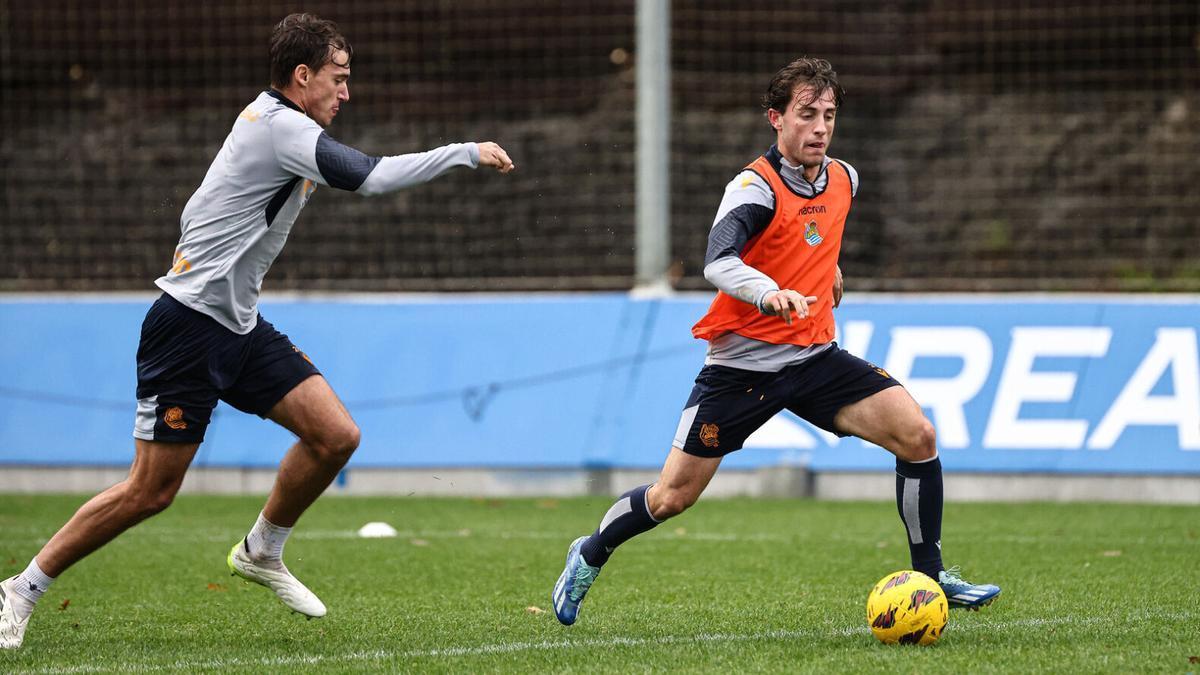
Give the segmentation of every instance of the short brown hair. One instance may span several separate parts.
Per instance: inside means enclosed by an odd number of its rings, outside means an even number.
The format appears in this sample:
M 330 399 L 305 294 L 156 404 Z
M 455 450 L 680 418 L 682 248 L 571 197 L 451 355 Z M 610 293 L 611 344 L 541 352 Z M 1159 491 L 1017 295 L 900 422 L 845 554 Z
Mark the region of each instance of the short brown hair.
M 832 90 L 836 106 L 841 107 L 845 91 L 838 82 L 837 74 L 827 60 L 802 57 L 783 67 L 773 77 L 762 99 L 763 110 L 773 109 L 784 113 L 797 89 L 806 86 L 813 86 L 813 101 L 827 90 Z
M 331 61 L 333 51 L 344 50 L 351 58 L 354 52 L 348 41 L 340 34 L 336 23 L 308 13 L 294 13 L 287 16 L 275 26 L 270 42 L 270 70 L 272 87 L 284 88 L 290 85 L 293 72 L 298 65 L 303 64 L 316 71 Z

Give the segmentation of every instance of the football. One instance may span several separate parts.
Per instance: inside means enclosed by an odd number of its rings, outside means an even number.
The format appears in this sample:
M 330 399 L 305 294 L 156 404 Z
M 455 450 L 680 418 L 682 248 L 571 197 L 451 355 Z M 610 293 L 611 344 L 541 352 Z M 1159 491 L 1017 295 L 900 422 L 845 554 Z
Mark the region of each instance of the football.
M 875 638 L 886 644 L 913 644 L 928 645 L 936 642 L 945 629 L 948 619 L 948 605 L 944 592 L 938 583 L 926 575 L 916 571 L 904 570 L 889 574 L 880 580 L 871 591 L 867 600 L 867 621 Z

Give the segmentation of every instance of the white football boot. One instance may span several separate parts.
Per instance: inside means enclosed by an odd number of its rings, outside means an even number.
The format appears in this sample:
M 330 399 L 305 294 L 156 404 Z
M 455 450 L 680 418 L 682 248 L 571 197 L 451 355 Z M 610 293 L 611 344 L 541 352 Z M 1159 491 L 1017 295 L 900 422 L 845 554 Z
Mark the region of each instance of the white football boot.
M 26 628 L 31 614 L 21 618 L 13 604 L 20 601 L 11 590 L 16 578 L 15 576 L 0 582 L 0 649 L 14 649 L 21 646 Z
M 327 610 L 321 600 L 290 573 L 282 561 L 261 562 L 253 560 L 249 555 L 245 540 L 234 545 L 227 558 L 227 564 L 231 573 L 244 579 L 265 586 L 273 591 L 286 607 L 311 619 L 326 616 Z

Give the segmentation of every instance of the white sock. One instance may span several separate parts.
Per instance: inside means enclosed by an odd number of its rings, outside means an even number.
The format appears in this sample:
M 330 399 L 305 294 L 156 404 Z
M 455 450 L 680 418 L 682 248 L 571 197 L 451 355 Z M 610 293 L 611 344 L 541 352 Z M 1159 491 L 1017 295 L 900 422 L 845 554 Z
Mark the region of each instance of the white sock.
M 246 538 L 247 547 L 251 556 L 258 560 L 281 560 L 283 547 L 292 529 L 291 527 L 279 527 L 269 522 L 261 512 L 259 516 Z
M 51 585 L 55 579 L 46 575 L 37 564 L 35 557 L 23 572 L 17 575 L 12 586 L 13 593 L 26 602 L 14 604 L 14 608 L 18 609 L 18 613 L 27 616 L 31 613 L 35 604 Z

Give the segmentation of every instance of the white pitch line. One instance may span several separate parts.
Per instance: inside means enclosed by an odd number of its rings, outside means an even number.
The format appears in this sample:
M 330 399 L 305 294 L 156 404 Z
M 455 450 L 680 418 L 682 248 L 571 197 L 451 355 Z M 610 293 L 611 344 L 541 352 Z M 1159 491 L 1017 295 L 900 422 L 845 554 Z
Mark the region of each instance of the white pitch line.
M 858 533 L 797 531 L 785 533 L 773 532 L 746 533 L 738 532 L 711 532 L 700 530 L 677 533 L 667 525 L 666 530 L 658 530 L 652 539 L 678 540 L 787 542 L 815 538 L 826 540 L 858 542 L 891 537 L 889 533 L 869 532 Z M 1057 535 L 1034 536 L 1013 534 L 1005 535 L 988 535 L 988 541 L 1029 545 L 1054 544 L 1093 544 L 1099 547 L 1182 545 L 1194 546 L 1194 542 L 1164 536 L 1160 537 L 1097 538 L 1091 535 L 1076 537 Z M 451 539 L 466 539 L 474 537 L 495 539 L 546 540 L 571 539 L 579 535 L 578 531 L 500 531 L 481 528 L 465 528 L 456 530 L 406 530 L 398 532 L 397 537 Z M 314 529 L 308 530 L 302 528 L 294 531 L 292 537 L 299 539 L 322 540 L 354 539 L 359 537 L 355 530 Z M 244 536 L 246 531 L 240 529 L 210 528 L 188 531 L 189 538 L 210 541 L 236 540 Z M 127 536 L 163 537 L 176 538 L 180 536 L 180 528 L 157 527 L 152 525 L 132 530 Z
M 566 639 L 560 641 L 512 642 L 406 651 L 366 650 L 335 654 L 326 654 L 196 660 L 181 659 L 168 664 L 124 664 L 117 666 L 85 665 L 47 668 L 33 671 L 13 671 L 31 673 L 160 672 L 247 667 L 265 668 L 429 658 L 436 659 L 497 655 L 529 651 L 543 651 L 631 646 L 679 645 L 710 643 L 733 643 L 770 640 L 786 640 L 867 635 L 870 629 L 864 626 L 838 627 L 795 630 L 779 630 L 747 634 L 705 633 L 690 635 L 670 635 L 653 638 L 644 638 L 617 636 L 606 638 Z M 1064 625 L 1085 626 L 1096 624 L 1136 621 L 1190 623 L 1200 619 L 1200 614 L 1189 612 L 1139 612 L 1130 615 L 1090 617 L 1061 616 L 1057 617 L 1035 617 L 1005 621 L 990 621 L 981 617 L 969 624 L 959 625 L 952 623 L 949 631 L 971 634 Z
M 772 533 L 733 533 L 700 531 L 677 534 L 668 530 L 665 534 L 657 534 L 642 541 L 651 544 L 679 541 L 732 542 L 770 542 L 781 543 L 802 542 L 811 539 L 826 541 L 869 543 L 875 540 L 892 543 L 892 535 L 800 532 L 786 534 Z M 1181 539 L 1139 537 L 1096 539 L 1091 537 L 1074 538 L 1058 536 L 990 535 L 988 540 L 993 543 L 1003 542 L 1019 545 L 1068 545 L 1091 544 L 1098 549 L 1117 549 L 1141 546 L 1177 547 L 1194 547 L 1196 543 Z M 396 539 L 444 539 L 448 540 L 477 538 L 510 540 L 569 541 L 580 532 L 510 531 L 496 531 L 473 528 L 469 530 L 408 530 L 397 532 Z M 187 531 L 188 540 L 228 544 L 245 536 L 245 530 L 208 529 Z M 359 538 L 355 530 L 309 530 L 299 529 L 291 535 L 296 540 L 350 540 Z M 151 538 L 160 540 L 177 539 L 182 529 L 151 526 L 132 530 L 121 539 Z M 11 544 L 42 545 L 47 541 L 47 535 L 40 536 L 10 537 L 5 540 Z
M 697 540 L 702 541 L 791 542 L 818 538 L 822 540 L 861 542 L 881 539 L 890 541 L 895 532 L 903 532 L 902 528 L 890 533 L 870 532 L 859 533 L 798 531 L 790 532 L 711 532 L 700 530 L 678 533 L 669 525 L 659 531 L 647 541 Z M 1060 535 L 1035 536 L 1020 534 L 995 534 L 988 536 L 988 541 L 1028 545 L 1061 544 L 1092 544 L 1099 548 L 1114 548 L 1138 546 L 1195 546 L 1194 542 L 1178 538 L 1163 537 L 1110 537 L 1098 538 L 1089 534 L 1075 537 Z M 397 538 L 458 539 L 481 538 L 527 540 L 570 540 L 579 535 L 578 531 L 500 531 L 481 528 L 464 528 L 453 530 L 406 530 L 398 532 Z M 206 528 L 186 531 L 190 540 L 217 541 L 235 541 L 245 536 L 246 529 Z M 324 540 L 358 539 L 357 531 L 353 530 L 298 528 L 291 536 L 297 539 Z M 179 538 L 181 528 L 148 525 L 130 531 L 125 537 L 142 537 Z
M 540 540 L 569 542 L 579 532 L 519 531 L 498 531 L 471 528 L 464 530 L 399 530 L 394 537 L 385 538 L 409 539 L 413 538 L 450 540 L 478 538 L 510 540 Z M 794 536 L 767 533 L 749 534 L 711 532 L 687 532 L 682 534 L 668 533 L 666 537 L 659 536 L 654 538 L 660 540 L 737 541 L 787 542 L 793 540 Z M 339 540 L 360 538 L 355 530 L 301 530 L 294 531 L 291 537 L 298 540 Z M 233 542 L 244 536 L 245 532 L 241 530 L 192 530 L 188 538 L 193 541 L 218 542 Z M 178 538 L 179 530 L 163 528 L 155 529 L 133 530 L 127 537 L 168 538 Z
M 393 659 L 444 658 L 496 655 L 527 651 L 541 651 L 565 649 L 732 642 L 839 635 L 847 636 L 869 632 L 867 628 L 841 628 L 828 631 L 773 631 L 755 634 L 701 634 L 689 636 L 664 636 L 656 638 L 636 638 L 626 637 L 571 639 L 556 641 L 518 642 L 404 651 L 372 650 L 326 655 L 299 655 L 248 659 L 238 658 L 191 661 L 180 660 L 170 664 L 124 664 L 115 668 L 90 665 L 46 669 L 26 672 L 49 673 L 133 672 L 158 672 L 175 670 L 220 669 L 251 666 L 272 667 L 344 663 Z

